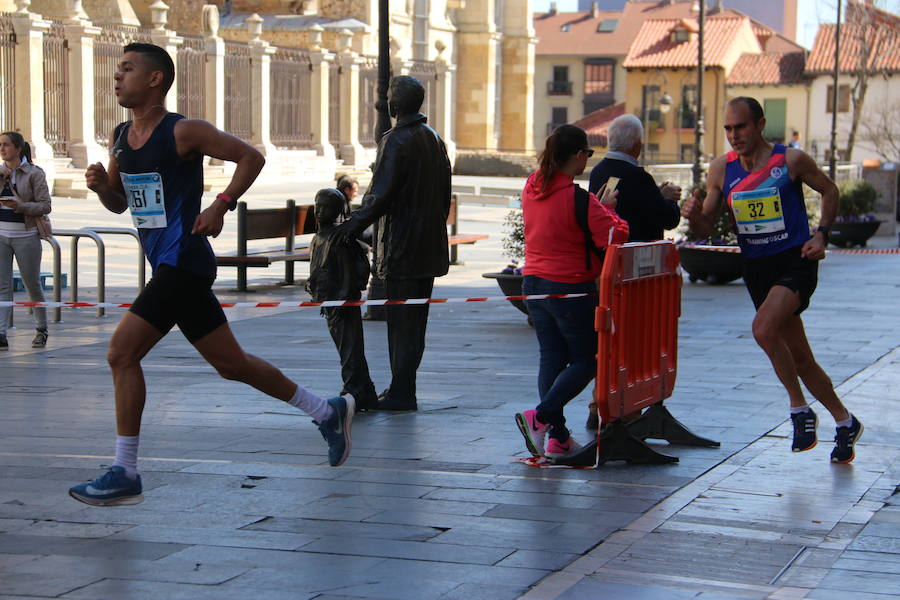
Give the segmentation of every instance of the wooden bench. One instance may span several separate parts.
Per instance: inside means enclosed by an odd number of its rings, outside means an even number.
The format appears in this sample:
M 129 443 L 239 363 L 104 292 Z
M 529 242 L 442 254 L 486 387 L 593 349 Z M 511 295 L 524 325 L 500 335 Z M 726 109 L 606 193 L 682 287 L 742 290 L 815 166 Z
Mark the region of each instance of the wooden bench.
M 458 232 L 458 198 L 457 194 L 452 194 L 450 208 L 447 220 L 447 225 L 451 228 L 448 237 L 448 242 L 450 249 L 450 263 L 455 265 L 462 264 L 458 260 L 458 253 L 457 246 L 460 244 L 473 244 L 480 240 L 489 238 L 489 234 L 467 234 Z
M 237 224 L 238 246 L 236 252 L 216 255 L 217 266 L 238 268 L 237 291 L 247 292 L 247 268 L 267 267 L 276 262 L 285 262 L 285 276 L 283 284 L 294 285 L 294 262 L 310 260 L 309 242 L 296 242 L 296 236 L 316 233 L 316 224 L 313 205 L 298 205 L 292 200 L 287 200 L 285 208 L 248 209 L 246 202 L 239 202 L 237 209 Z M 450 231 L 448 237 L 451 264 L 460 264 L 457 259 L 457 245 L 462 244 L 472 244 L 490 236 L 486 234 L 458 233 L 458 196 L 453 193 L 447 220 Z M 284 248 L 248 249 L 247 241 L 284 238 Z
M 247 269 L 253 267 L 267 267 L 275 262 L 285 262 L 285 278 L 283 284 L 288 285 L 294 284 L 294 262 L 309 260 L 309 242 L 296 243 L 295 237 L 299 235 L 315 233 L 316 225 L 313 205 L 298 205 L 292 200 L 287 200 L 285 208 L 267 208 L 248 210 L 246 202 L 239 202 L 237 207 L 238 217 L 237 227 L 238 245 L 236 253 L 216 255 L 217 266 L 238 267 L 237 291 L 247 291 Z M 284 238 L 284 248 L 252 249 L 248 251 L 247 242 L 251 240 L 271 239 Z

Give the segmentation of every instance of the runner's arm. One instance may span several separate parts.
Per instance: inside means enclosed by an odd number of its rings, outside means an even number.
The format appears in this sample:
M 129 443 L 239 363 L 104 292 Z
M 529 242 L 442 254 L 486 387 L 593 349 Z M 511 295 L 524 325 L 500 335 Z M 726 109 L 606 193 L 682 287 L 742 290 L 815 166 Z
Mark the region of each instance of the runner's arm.
M 94 163 L 87 168 L 85 175 L 87 187 L 97 194 L 101 202 L 109 211 L 120 214 L 127 210 L 128 204 L 121 181 L 117 159 L 110 153 L 108 168 L 104 168 L 102 163 Z M 111 134 L 109 144 L 110 149 L 114 148 L 115 142 Z
M 794 149 L 788 149 L 788 166 L 795 179 L 807 185 L 821 195 L 821 210 L 820 225 L 829 228 L 833 225 L 837 214 L 839 193 L 837 187 L 808 154 L 802 151 Z
M 222 193 L 235 201 L 245 193 L 256 179 L 265 164 L 265 159 L 262 154 L 250 145 L 235 137 L 219 130 L 206 121 L 195 119 L 184 119 L 177 123 L 174 131 L 176 146 L 179 156 L 186 159 L 200 155 L 204 155 L 236 163 L 235 171 L 229 184 Z M 223 227 L 225 213 L 229 210 L 226 202 L 217 198 L 215 202 L 201 212 L 196 219 L 192 229 L 192 234 L 218 236 Z
M 707 185 L 707 196 L 702 202 L 693 196 L 689 197 L 685 202 L 682 208 L 682 216 L 688 220 L 691 231 L 700 239 L 709 237 L 714 229 L 715 223 L 721 213 L 724 198 L 722 190 L 724 183 L 724 174 L 725 160 L 721 157 L 716 159 L 710 164 Z
M 266 162 L 262 154 L 253 147 L 236 137 L 219 130 L 208 122 L 197 119 L 183 119 L 176 124 L 174 132 L 178 154 L 183 158 L 189 158 L 199 155 L 204 155 L 236 163 L 236 168 L 229 184 L 222 192 L 235 201 L 246 192 L 256 179 Z M 223 202 L 216 202 L 224 206 Z
M 806 184 L 821 195 L 820 226 L 830 229 L 835 220 L 838 207 L 838 189 L 828 176 L 822 171 L 811 157 L 801 150 L 793 149 L 788 149 L 786 158 L 788 163 L 789 172 L 793 175 L 795 180 Z M 813 260 L 822 260 L 825 256 L 825 248 L 827 244 L 824 232 L 816 231 L 810 240 L 805 243 L 801 250 L 801 255 L 805 258 Z

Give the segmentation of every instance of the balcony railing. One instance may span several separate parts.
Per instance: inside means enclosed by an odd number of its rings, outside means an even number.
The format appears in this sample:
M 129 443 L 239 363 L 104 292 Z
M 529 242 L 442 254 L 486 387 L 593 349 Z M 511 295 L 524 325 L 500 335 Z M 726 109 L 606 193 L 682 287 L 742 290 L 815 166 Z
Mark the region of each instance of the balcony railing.
M 569 96 L 572 95 L 572 81 L 549 81 L 547 85 L 547 91 L 548 95 L 565 95 Z

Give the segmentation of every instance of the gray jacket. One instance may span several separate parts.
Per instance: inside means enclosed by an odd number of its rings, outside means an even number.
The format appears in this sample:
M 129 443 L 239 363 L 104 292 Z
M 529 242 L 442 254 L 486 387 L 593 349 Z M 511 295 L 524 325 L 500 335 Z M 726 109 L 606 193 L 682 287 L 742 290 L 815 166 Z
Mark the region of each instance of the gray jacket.
M 15 170 L 15 182 L 14 195 L 19 202 L 19 206 L 14 211 L 25 216 L 25 226 L 29 228 L 38 227 L 40 232 L 44 235 L 43 229 L 44 221 L 41 217 L 51 212 L 51 199 L 44 171 L 39 167 L 27 162 L 18 166 Z M 0 183 L 12 178 L 12 174 L 6 166 L 0 163 Z

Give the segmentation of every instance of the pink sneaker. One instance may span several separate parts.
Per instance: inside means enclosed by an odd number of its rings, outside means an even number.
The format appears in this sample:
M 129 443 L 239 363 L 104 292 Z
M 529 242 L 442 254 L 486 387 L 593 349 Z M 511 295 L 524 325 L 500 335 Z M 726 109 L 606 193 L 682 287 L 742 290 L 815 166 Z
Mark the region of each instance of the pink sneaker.
M 547 443 L 545 452 L 545 456 L 549 458 L 559 458 L 564 457 L 573 453 L 580 449 L 581 445 L 570 435 L 565 442 L 560 442 L 554 438 L 550 438 Z
M 549 426 L 537 420 L 537 410 L 531 409 L 515 415 L 517 425 L 525 440 L 526 446 L 533 456 L 539 457 L 544 455 L 544 442 Z

